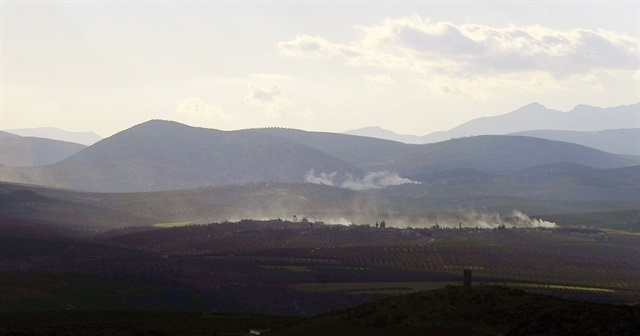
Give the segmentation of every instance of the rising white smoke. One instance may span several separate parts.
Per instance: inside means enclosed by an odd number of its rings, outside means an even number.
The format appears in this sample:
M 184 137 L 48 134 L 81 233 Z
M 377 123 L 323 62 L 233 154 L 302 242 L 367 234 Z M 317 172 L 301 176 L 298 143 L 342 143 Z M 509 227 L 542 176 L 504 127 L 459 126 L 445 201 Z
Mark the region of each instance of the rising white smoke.
M 315 175 L 315 171 L 312 169 L 305 175 L 305 180 L 307 183 L 318 184 L 324 185 L 335 186 L 334 182 L 333 181 L 337 174 L 337 172 L 334 172 L 330 174 L 322 173 Z
M 381 172 L 372 172 L 365 175 L 362 179 L 356 178 L 350 175 L 347 176 L 347 180 L 339 186 L 347 189 L 356 190 L 381 189 L 390 186 L 394 186 L 408 184 L 420 184 L 420 182 L 414 181 L 400 176 L 394 172 L 379 171 Z
M 438 225 L 442 227 L 455 228 L 459 226 L 466 227 L 475 227 L 487 229 L 496 228 L 502 225 L 509 228 L 514 227 L 522 228 L 531 227 L 544 227 L 551 228 L 556 227 L 555 223 L 539 219 L 533 219 L 518 210 L 515 210 L 509 214 L 490 213 L 473 211 L 466 211 L 455 214 L 447 215 L 442 215 L 436 216 L 436 221 Z
M 337 175 L 337 172 L 329 173 L 320 173 L 316 175 L 313 169 L 306 173 L 305 180 L 308 183 L 321 184 L 325 185 L 336 186 L 347 189 L 359 191 L 373 189 L 381 189 L 390 186 L 394 186 L 408 184 L 420 184 L 420 182 L 414 181 L 400 176 L 394 172 L 381 171 L 368 173 L 362 178 L 358 178 L 348 174 L 343 182 L 336 184 L 335 179 Z

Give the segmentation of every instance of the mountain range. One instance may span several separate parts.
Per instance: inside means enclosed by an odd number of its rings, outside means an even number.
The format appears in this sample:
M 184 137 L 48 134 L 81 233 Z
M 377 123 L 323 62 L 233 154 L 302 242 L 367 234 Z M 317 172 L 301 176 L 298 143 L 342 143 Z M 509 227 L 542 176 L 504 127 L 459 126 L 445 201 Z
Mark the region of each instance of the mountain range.
M 419 144 L 438 142 L 460 137 L 465 137 L 475 135 L 501 135 L 528 131 L 549 130 L 584 132 L 590 132 L 606 130 L 640 128 L 640 103 L 607 108 L 584 105 L 578 105 L 570 111 L 566 112 L 550 109 L 538 103 L 532 103 L 508 113 L 490 117 L 477 118 L 462 124 L 447 131 L 439 131 L 424 136 L 402 135 L 376 127 L 370 127 L 344 132 L 348 134 L 380 138 L 408 143 Z
M 416 214 L 426 211 L 455 211 L 459 209 L 481 208 L 499 212 L 520 209 L 539 214 L 555 214 L 590 211 L 614 211 L 636 208 L 640 201 L 640 169 L 637 159 L 639 129 L 621 129 L 601 131 L 526 131 L 516 134 L 467 136 L 429 144 L 411 144 L 371 137 L 281 128 L 264 128 L 230 131 L 193 127 L 171 121 L 152 120 L 122 131 L 85 148 L 76 143 L 70 152 L 54 151 L 52 145 L 61 143 L 52 140 L 23 137 L 4 132 L 0 133 L 1 156 L 4 164 L 0 169 L 0 181 L 92 192 L 143 192 L 181 190 L 223 186 L 262 185 L 257 190 L 237 196 L 231 208 L 249 214 L 244 206 L 270 213 L 270 209 L 296 209 L 302 212 L 323 212 L 307 204 L 323 204 L 324 208 L 340 209 L 339 214 L 370 212 L 362 205 L 374 204 L 373 209 L 386 209 L 394 213 Z M 310 191 L 301 194 L 289 190 L 283 194 L 267 186 L 271 183 L 308 186 L 322 184 L 341 192 Z M 212 205 L 208 200 L 190 198 L 181 205 L 198 208 L 203 204 Z M 8 159 L 18 160 L 19 155 L 37 157 L 40 161 L 23 159 L 23 164 L 9 163 Z M 529 115 L 540 105 L 531 105 L 512 113 Z M 610 113 L 627 116 L 638 104 Z M 44 150 L 34 145 L 15 145 L 28 141 L 47 144 Z M 607 111 L 582 107 L 580 115 L 593 116 L 592 110 Z M 355 195 L 352 190 L 367 193 L 361 198 Z M 256 196 L 264 191 L 267 199 Z M 185 219 L 167 214 L 168 218 Z M 251 195 L 263 200 L 258 203 Z M 338 202 L 326 202 L 326 197 Z M 229 217 L 234 211 L 224 211 Z M 375 201 L 369 197 L 381 197 Z
M 103 139 L 102 137 L 95 133 L 90 131 L 84 132 L 75 132 L 63 130 L 59 128 L 49 127 L 43 127 L 41 128 L 33 128 L 11 129 L 5 131 L 12 134 L 28 137 L 35 137 L 44 138 L 82 144 L 86 146 L 89 146 Z
M 640 156 L 640 128 L 630 128 L 628 129 L 622 129 L 595 131 L 574 131 L 552 130 L 537 130 L 514 133 L 511 135 L 517 135 L 533 137 L 579 144 L 585 146 L 594 148 L 611 153 L 633 156 Z
M 264 181 L 299 182 L 303 180 L 306 173 L 313 169 L 356 175 L 361 174 L 361 170 L 352 165 L 330 155 L 301 144 L 282 138 L 256 132 L 244 131 L 227 132 L 210 129 L 192 127 L 173 122 L 155 120 L 138 125 L 99 142 L 60 162 L 50 166 L 15 169 L 5 168 L 2 175 L 3 180 L 90 191 L 121 191 L 125 192 L 182 189 L 224 184 L 237 184 Z
M 1 180 L 77 190 L 104 192 L 133 192 L 183 189 L 262 182 L 319 183 L 357 190 L 368 190 L 406 197 L 469 200 L 480 197 L 511 197 L 568 201 L 630 202 L 636 199 L 637 182 L 633 178 L 639 167 L 632 161 L 621 156 L 570 143 L 520 136 L 480 136 L 456 139 L 435 144 L 413 145 L 385 140 L 338 134 L 282 129 L 254 129 L 238 131 L 224 131 L 193 127 L 169 121 L 154 120 L 133 127 L 84 149 L 64 160 L 49 166 L 17 168 L 3 167 L 0 171 Z M 622 169 L 615 173 L 603 173 L 603 183 L 595 188 L 581 187 L 592 180 L 580 176 L 597 171 L 607 172 Z M 528 183 L 527 178 L 539 178 L 538 184 Z M 623 179 L 618 185 L 611 179 Z
M 87 146 L 76 143 L 37 137 L 25 137 L 6 132 L 0 131 L 0 165 L 12 167 L 23 167 L 48 165 L 56 163 L 78 152 Z

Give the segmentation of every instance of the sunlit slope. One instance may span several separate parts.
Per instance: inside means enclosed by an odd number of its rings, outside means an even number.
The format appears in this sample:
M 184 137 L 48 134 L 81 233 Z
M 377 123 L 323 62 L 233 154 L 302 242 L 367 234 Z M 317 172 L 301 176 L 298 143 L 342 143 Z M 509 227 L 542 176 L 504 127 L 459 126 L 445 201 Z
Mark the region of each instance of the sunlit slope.
M 308 170 L 331 171 L 358 175 L 360 170 L 349 164 L 328 154 L 289 140 L 262 134 L 241 132 L 227 132 L 191 127 L 173 122 L 155 120 L 138 125 L 99 142 L 83 151 L 53 166 L 27 170 L 4 170 L 2 176 L 4 180 L 89 191 L 121 192 L 182 189 L 224 184 L 237 184 L 262 181 L 303 182 Z

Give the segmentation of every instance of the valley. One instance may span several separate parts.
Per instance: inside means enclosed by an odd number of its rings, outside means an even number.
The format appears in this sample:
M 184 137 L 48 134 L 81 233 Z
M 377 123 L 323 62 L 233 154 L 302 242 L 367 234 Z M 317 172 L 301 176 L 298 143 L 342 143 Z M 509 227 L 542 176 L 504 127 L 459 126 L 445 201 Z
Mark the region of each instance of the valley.
M 37 335 L 64 330 L 66 334 L 86 334 L 95 326 L 96 333 L 191 335 L 213 332 L 231 335 L 247 335 L 249 325 L 273 335 L 288 335 L 341 325 L 333 319 L 348 321 L 344 330 L 370 330 L 376 326 L 398 335 L 413 335 L 420 330 L 469 335 L 506 334 L 524 330 L 548 330 L 540 320 L 512 316 L 491 327 L 467 311 L 468 323 L 444 314 L 435 322 L 404 307 L 417 297 L 427 298 L 442 311 L 467 309 L 457 297 L 468 296 L 487 312 L 541 299 L 553 311 L 561 311 L 580 301 L 595 302 L 590 310 L 635 315 L 640 301 L 639 259 L 629 257 L 640 254 L 640 168 L 632 155 L 608 152 L 574 143 L 520 135 L 478 135 L 419 145 L 352 135 L 272 128 L 225 131 L 193 127 L 169 121 L 153 120 L 120 132 L 47 165 L 0 166 L 0 308 L 1 334 L 27 331 Z M 461 287 L 463 271 L 472 272 L 472 287 Z M 638 326 L 618 322 L 623 335 Z M 391 303 L 386 312 L 366 308 Z M 574 323 L 559 315 L 552 323 Z M 1 139 L 21 139 L 10 134 Z

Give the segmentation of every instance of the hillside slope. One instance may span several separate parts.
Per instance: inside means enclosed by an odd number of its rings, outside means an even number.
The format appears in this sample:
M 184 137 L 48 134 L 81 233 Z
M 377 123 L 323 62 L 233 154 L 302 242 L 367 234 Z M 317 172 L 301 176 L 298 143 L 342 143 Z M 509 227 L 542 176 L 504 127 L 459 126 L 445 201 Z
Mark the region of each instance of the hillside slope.
M 76 143 L 35 137 L 25 137 L 3 132 L 0 136 L 2 140 L 0 140 L 0 165 L 12 167 L 24 167 L 50 165 L 58 162 L 78 152 L 87 146 Z
M 37 137 L 55 140 L 77 143 L 89 146 L 103 139 L 102 137 L 93 132 L 76 132 L 68 131 L 53 127 L 42 127 L 40 128 L 27 128 L 6 130 L 7 132 L 21 136 L 32 137 Z
M 299 130 L 270 128 L 250 131 L 259 132 L 289 139 L 325 152 L 352 164 L 366 171 L 393 171 L 407 175 L 413 175 L 426 171 L 470 168 L 488 171 L 508 171 L 559 163 L 569 163 L 597 168 L 608 168 L 621 167 L 633 164 L 630 160 L 614 155 L 579 145 L 530 137 L 512 136 L 480 136 L 455 139 L 433 144 L 415 145 L 373 138 L 340 134 L 316 132 L 308 132 Z
M 620 129 L 597 131 L 587 131 L 583 132 L 575 131 L 549 130 L 539 130 L 519 132 L 510 135 L 516 135 L 534 137 L 557 141 L 561 141 L 578 144 L 611 153 L 626 155 L 640 156 L 640 128 L 630 128 L 628 129 Z
M 363 128 L 355 129 L 342 132 L 342 134 L 352 135 L 359 136 L 376 138 L 400 142 L 411 144 L 422 144 L 421 136 L 402 134 L 398 134 L 392 131 L 387 130 L 379 127 L 365 127 Z
M 133 127 L 104 140 L 65 160 L 49 167 L 17 170 L 4 169 L 2 178 L 7 181 L 20 182 L 88 191 L 111 191 L 124 192 L 184 189 L 224 184 L 238 184 L 262 181 L 302 182 L 309 170 L 326 171 L 335 171 L 345 174 L 360 175 L 359 169 L 325 153 L 286 139 L 252 132 L 225 132 L 211 129 L 197 128 L 173 122 L 154 120 Z
M 640 329 L 640 309 L 636 307 L 610 305 L 564 300 L 501 287 L 477 287 L 467 288 L 450 286 L 443 289 L 389 298 L 379 301 L 301 321 L 290 326 L 267 333 L 274 336 L 295 335 L 449 335 L 565 335 L 569 334 L 612 335 L 635 335 Z
M 549 109 L 539 103 L 533 103 L 508 113 L 496 116 L 477 118 L 462 124 L 447 131 L 435 132 L 422 137 L 422 143 L 429 143 L 461 137 L 476 135 L 499 135 L 534 130 L 596 131 L 600 130 L 639 127 L 640 113 L 640 103 L 607 108 L 583 105 L 579 105 L 569 112 L 565 112 Z

